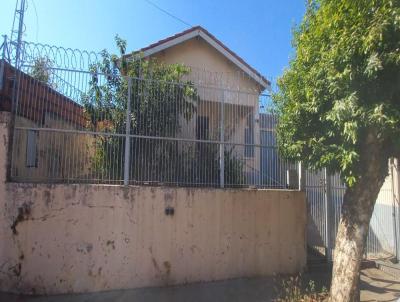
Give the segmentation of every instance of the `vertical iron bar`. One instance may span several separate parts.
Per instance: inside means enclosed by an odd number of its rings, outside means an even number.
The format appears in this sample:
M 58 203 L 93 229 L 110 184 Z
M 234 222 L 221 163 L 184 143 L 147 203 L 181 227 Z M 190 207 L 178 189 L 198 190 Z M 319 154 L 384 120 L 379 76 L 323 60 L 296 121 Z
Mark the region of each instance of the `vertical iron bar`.
M 128 89 L 127 106 L 126 123 L 125 148 L 124 169 L 124 184 L 126 187 L 129 183 L 129 178 L 130 158 L 130 131 L 131 111 L 131 79 L 129 76 L 128 81 Z
M 396 209 L 396 205 L 397 201 L 395 189 L 395 161 L 392 157 L 392 159 L 390 159 L 390 167 L 391 183 L 392 203 L 392 213 L 393 219 L 392 217 L 393 225 L 393 234 L 394 240 L 395 258 L 397 262 L 399 261 L 398 240 L 398 233 Z
M 224 139 L 224 100 L 225 94 L 223 89 L 222 91 L 221 109 L 220 126 L 220 144 L 219 153 L 220 157 L 219 161 L 220 169 L 220 187 L 224 189 L 224 143 L 223 145 Z
M 20 60 L 19 55 L 20 57 L 20 51 L 22 44 L 22 34 L 23 22 L 25 7 L 25 0 L 22 0 L 21 5 L 21 15 L 19 21 L 18 38 L 16 48 L 16 56 L 15 60 L 13 85 L 12 89 L 11 108 L 11 127 L 12 131 L 10 135 L 10 140 L 9 145 L 10 147 L 9 154 L 11 161 L 11 169 L 8 169 L 8 177 L 11 179 L 13 175 L 13 169 L 12 169 L 15 158 L 14 154 L 15 146 L 15 139 L 16 133 L 15 128 L 16 124 L 16 120 L 18 113 L 18 108 L 20 89 L 21 88 L 19 84 L 21 76 L 22 76 L 22 72 L 19 68 Z M 10 44 L 14 43 L 11 36 Z M 10 65 L 11 63 L 11 57 L 10 59 Z
M 396 236 L 397 248 L 397 253 L 398 251 L 397 260 L 399 263 L 400 259 L 400 210 L 400 203 L 399 205 L 400 199 L 400 171 L 399 162 L 400 158 L 395 158 L 394 161 L 394 171 L 395 175 L 394 182 L 395 193 L 394 193 L 396 200 L 396 210 L 397 218 L 396 216 L 397 228 Z
M 399 205 L 400 199 L 400 169 L 399 162 L 400 158 L 396 158 L 394 161 L 395 165 L 394 169 L 396 176 L 395 181 L 396 181 L 395 185 L 395 189 L 397 216 L 397 223 L 398 221 L 397 228 L 397 241 L 397 250 L 399 253 L 400 249 L 400 239 L 399 241 L 400 233 L 400 203 Z M 398 255 L 397 261 L 400 261 L 400 255 Z
M 298 190 L 301 191 L 305 191 L 305 173 L 304 164 L 302 162 L 298 162 L 298 181 L 299 179 Z

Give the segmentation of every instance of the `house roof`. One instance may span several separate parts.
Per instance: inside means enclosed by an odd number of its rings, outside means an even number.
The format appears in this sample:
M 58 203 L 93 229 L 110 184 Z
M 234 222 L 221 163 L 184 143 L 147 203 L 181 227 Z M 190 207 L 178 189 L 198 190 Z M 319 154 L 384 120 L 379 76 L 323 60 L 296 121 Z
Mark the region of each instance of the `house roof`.
M 226 46 L 219 40 L 204 28 L 200 26 L 196 26 L 189 29 L 174 35 L 161 40 L 137 51 L 138 52 L 142 52 L 146 58 L 147 57 L 166 49 L 174 46 L 196 37 L 200 37 L 224 56 L 249 76 L 255 81 L 264 89 L 270 89 L 271 83 L 263 76 L 256 70 L 247 63 L 238 55 L 231 50 Z
M 45 115 L 48 114 L 69 122 L 76 126 L 84 127 L 88 121 L 84 113 L 84 108 L 79 104 L 67 96 L 59 92 L 49 85 L 34 78 L 30 75 L 17 69 L 18 73 L 18 91 L 19 95 L 18 108 L 18 115 L 42 125 L 45 121 Z M 4 60 L 0 60 L 0 64 L 4 64 L 4 70 L 3 77 L 4 85 L 0 89 L 0 111 L 12 111 L 12 106 L 13 80 L 15 77 L 16 69 L 11 64 Z M 32 95 L 33 90 L 35 97 Z

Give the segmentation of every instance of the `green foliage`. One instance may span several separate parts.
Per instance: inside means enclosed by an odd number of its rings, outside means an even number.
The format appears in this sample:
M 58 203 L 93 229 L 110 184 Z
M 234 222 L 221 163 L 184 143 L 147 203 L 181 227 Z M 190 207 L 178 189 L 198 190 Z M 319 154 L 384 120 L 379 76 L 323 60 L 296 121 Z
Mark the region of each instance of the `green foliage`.
M 196 172 L 192 173 L 197 178 L 192 180 L 193 183 L 202 183 L 212 185 L 219 184 L 220 179 L 219 168 L 219 144 L 199 144 L 196 151 L 195 156 L 191 170 Z M 244 165 L 243 161 L 235 155 L 235 150 L 226 146 L 224 150 L 224 183 L 228 186 L 239 186 L 244 183 L 244 172 L 243 174 Z
M 278 81 L 279 91 L 273 96 L 280 119 L 278 127 L 278 143 L 283 154 L 290 158 L 303 161 L 308 167 L 315 168 L 327 167 L 332 170 L 340 171 L 348 186 L 352 186 L 360 176 L 360 163 L 371 142 L 367 137 L 373 133 L 373 143 L 383 147 L 382 158 L 398 155 L 400 147 L 400 0 L 326 0 L 310 1 L 304 19 L 295 31 L 293 43 L 296 53 L 284 75 Z
M 129 61 L 125 55 L 126 42 L 117 36 L 116 41 L 120 51 L 120 55 L 110 55 L 105 49 L 102 53 L 102 62 L 91 66 L 91 79 L 89 83 L 90 90 L 82 96 L 82 101 L 88 121 L 88 128 L 95 131 L 115 133 L 125 133 L 126 127 L 126 116 L 128 96 L 128 81 L 132 82 L 130 95 L 131 103 L 130 130 L 131 134 L 139 135 L 165 137 L 173 137 L 180 131 L 180 118 L 189 120 L 196 111 L 197 93 L 191 82 L 181 79 L 190 72 L 189 68 L 179 64 L 166 65 L 153 60 L 143 60 L 139 54 L 133 54 Z M 178 144 L 172 141 L 158 140 L 138 140 L 132 139 L 131 152 L 134 156 L 131 162 L 131 170 L 137 173 L 134 178 L 140 180 L 139 178 L 165 180 L 163 174 L 168 175 L 168 180 L 174 180 L 179 176 L 166 172 L 166 165 L 172 161 L 180 160 Z M 123 174 L 123 162 L 122 155 L 125 148 L 125 139 L 115 136 L 100 136 L 96 142 L 97 147 L 94 159 L 95 172 L 109 175 L 114 179 L 121 179 Z M 153 173 L 158 173 L 157 177 L 148 175 L 149 171 Z
M 235 155 L 234 148 L 230 148 L 232 149 L 226 150 L 224 152 L 224 182 L 229 185 L 233 186 L 237 186 L 245 183 L 245 177 L 243 172 L 244 168 L 244 162 L 239 158 Z

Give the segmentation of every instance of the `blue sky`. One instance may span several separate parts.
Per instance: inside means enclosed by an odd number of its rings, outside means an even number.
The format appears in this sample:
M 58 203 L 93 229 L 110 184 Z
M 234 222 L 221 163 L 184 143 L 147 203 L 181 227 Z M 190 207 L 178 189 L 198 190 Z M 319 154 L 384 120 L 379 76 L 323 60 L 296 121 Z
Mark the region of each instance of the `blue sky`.
M 117 33 L 128 41 L 128 51 L 140 48 L 188 28 L 188 26 L 183 24 L 158 10 L 144 0 L 26 0 L 28 4 L 28 9 L 25 20 L 25 40 L 88 50 L 100 50 L 105 48 L 113 52 L 116 51 L 114 37 Z M 273 79 L 280 75 L 288 63 L 293 51 L 291 47 L 292 27 L 300 22 L 305 10 L 305 1 L 299 0 L 249 0 L 245 1 L 227 0 L 151 0 L 157 5 L 170 12 L 192 25 L 200 25 L 204 27 L 264 75 Z M 16 0 L 1 0 L 0 19 L 0 34 L 10 34 Z

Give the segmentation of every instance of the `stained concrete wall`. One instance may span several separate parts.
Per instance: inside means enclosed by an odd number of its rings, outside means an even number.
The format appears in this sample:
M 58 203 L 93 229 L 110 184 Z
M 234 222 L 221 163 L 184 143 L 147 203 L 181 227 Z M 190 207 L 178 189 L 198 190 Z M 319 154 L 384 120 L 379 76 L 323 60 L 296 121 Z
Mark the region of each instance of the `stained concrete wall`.
M 175 284 L 250 276 L 271 275 L 275 273 L 292 273 L 302 270 L 306 261 L 306 209 L 305 194 L 295 191 L 247 190 L 118 186 L 78 184 L 74 185 L 52 185 L 5 182 L 8 132 L 4 116 L 0 116 L 0 290 L 5 291 L 38 294 L 72 293 Z M 169 206 L 175 209 L 174 215 L 166 215 L 164 209 Z

